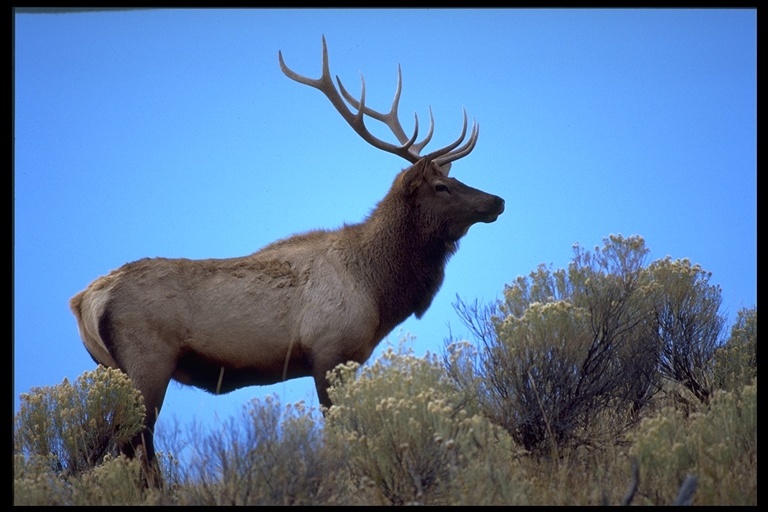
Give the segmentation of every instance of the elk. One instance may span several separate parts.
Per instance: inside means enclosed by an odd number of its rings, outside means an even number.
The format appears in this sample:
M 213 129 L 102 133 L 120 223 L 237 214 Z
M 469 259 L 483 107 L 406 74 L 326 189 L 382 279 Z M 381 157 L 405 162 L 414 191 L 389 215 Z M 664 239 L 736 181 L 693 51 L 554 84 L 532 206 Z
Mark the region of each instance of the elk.
M 402 83 L 400 67 L 395 97 L 388 114 L 366 107 L 364 77 L 359 101 L 348 93 L 337 76 L 338 90 L 330 76 L 326 40 L 322 38 L 322 76 L 312 80 L 289 69 L 278 51 L 279 64 L 283 73 L 293 80 L 320 90 L 357 134 L 374 147 L 406 159 L 411 165 L 397 174 L 390 189 L 364 221 L 332 230 L 316 230 L 279 240 L 248 256 L 220 259 L 146 258 L 127 264 L 96 280 L 69 301 L 85 347 L 96 363 L 123 370 L 143 396 L 147 412 L 143 431 L 121 450 L 129 456 L 143 455 L 143 465 L 150 475 L 155 460 L 152 432 L 171 379 L 218 394 L 253 385 L 265 385 L 301 377 L 313 377 L 320 405 L 330 408 L 327 373 L 343 362 L 365 363 L 379 342 L 410 315 L 423 316 L 443 282 L 445 265 L 472 224 L 494 222 L 504 209 L 504 199 L 476 189 L 448 176 L 451 163 L 471 153 L 478 138 L 478 126 L 474 121 L 468 140 L 466 110 L 461 135 L 452 143 L 421 157 L 420 152 L 432 137 L 434 122 L 431 111 L 428 134 L 418 143 L 418 116 L 412 136 L 405 134 L 397 113 Z M 398 141 L 389 143 L 371 134 L 364 124 L 365 117 L 384 123 Z

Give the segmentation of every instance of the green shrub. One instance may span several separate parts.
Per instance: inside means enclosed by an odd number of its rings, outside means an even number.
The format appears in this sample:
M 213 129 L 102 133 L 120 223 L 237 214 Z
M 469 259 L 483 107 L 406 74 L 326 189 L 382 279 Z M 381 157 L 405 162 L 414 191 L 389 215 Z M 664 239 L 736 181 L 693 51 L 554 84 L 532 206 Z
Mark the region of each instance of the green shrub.
M 27 457 L 19 453 L 14 453 L 14 476 L 13 487 L 14 505 L 20 506 L 61 505 L 71 505 L 71 488 L 59 474 L 51 469 L 56 465 L 55 458 L 35 455 Z
M 145 412 L 142 395 L 132 386 L 130 379 L 119 370 L 99 366 L 93 371 L 83 373 L 72 385 L 66 378 L 61 384 L 51 387 L 34 388 L 28 393 L 21 394 L 21 407 L 15 418 L 14 445 L 16 452 L 27 456 L 47 457 L 53 469 L 72 474 L 94 467 L 101 462 L 106 454 L 116 452 L 116 446 L 131 439 L 142 429 Z
M 134 479 L 123 478 L 129 474 L 136 477 L 138 465 L 128 462 L 122 457 L 109 459 L 110 454 L 116 453 L 118 444 L 129 440 L 142 429 L 145 411 L 141 395 L 132 385 L 130 379 L 121 371 L 100 366 L 93 371 L 84 373 L 72 384 L 66 379 L 57 386 L 37 388 L 21 395 L 21 406 L 14 419 L 14 500 L 15 504 L 44 505 L 67 504 L 117 504 L 139 499 L 139 489 Z
M 716 386 L 720 389 L 730 390 L 739 389 L 743 386 L 749 384 L 757 375 L 757 312 L 756 307 L 742 309 L 738 312 L 737 322 L 732 326 L 730 337 L 725 345 L 717 350 L 715 354 L 714 380 Z
M 194 469 L 187 481 L 187 485 L 178 492 L 180 504 L 213 505 L 301 505 L 321 503 L 329 498 L 322 485 L 326 476 L 334 471 L 327 464 L 332 460 L 325 456 L 322 431 L 312 412 L 307 410 L 301 402 L 281 408 L 277 397 L 269 397 L 262 401 L 255 399 L 245 406 L 241 418 L 232 418 L 224 428 L 215 431 L 204 437 L 190 463 Z
M 558 458 L 558 453 L 581 446 L 607 446 L 620 440 L 622 435 L 635 423 L 657 388 L 659 362 L 658 347 L 653 334 L 655 287 L 644 266 L 648 251 L 642 238 L 613 235 L 604 240 L 605 245 L 591 252 L 575 245 L 573 262 L 565 269 L 552 270 L 542 264 L 526 277 L 520 276 L 504 289 L 504 300 L 485 308 L 460 301 L 454 307 L 475 338 L 474 347 L 449 343 L 445 363 L 452 378 L 491 421 L 507 430 L 516 443 L 535 454 Z
M 756 391 L 757 381 L 738 392 L 717 391 L 713 395 L 709 407 L 702 406 L 687 417 L 682 411 L 667 407 L 656 416 L 644 420 L 632 437 L 632 452 L 637 458 L 640 468 L 640 490 L 638 494 L 650 504 L 669 504 L 673 502 L 680 486 L 688 473 L 698 477 L 699 481 L 694 503 L 701 505 L 757 505 L 757 428 Z
M 520 474 L 514 474 L 511 463 L 518 452 L 508 434 L 480 415 L 471 415 L 456 405 L 458 397 L 435 356 L 417 358 L 408 353 L 397 353 L 391 348 L 371 364 L 358 370 L 358 365 L 352 364 L 341 367 L 332 378 L 332 387 L 329 392 L 335 405 L 327 413 L 326 424 L 327 441 L 347 465 L 351 480 L 357 487 L 356 504 L 513 504 L 525 501 L 525 491 Z

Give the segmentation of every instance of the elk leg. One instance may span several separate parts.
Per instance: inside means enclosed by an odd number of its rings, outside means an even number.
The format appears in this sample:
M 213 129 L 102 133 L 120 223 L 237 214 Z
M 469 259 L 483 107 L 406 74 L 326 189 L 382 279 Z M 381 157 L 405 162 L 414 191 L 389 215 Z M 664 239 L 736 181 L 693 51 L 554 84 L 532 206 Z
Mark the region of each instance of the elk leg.
M 332 404 L 327 391 L 329 384 L 326 375 L 326 370 L 322 369 L 321 371 L 315 370 L 314 374 L 314 378 L 316 390 L 319 402 L 322 406 L 326 408 L 330 408 Z
M 128 457 L 136 457 L 140 451 L 145 484 L 152 487 L 162 487 L 162 479 L 156 461 L 153 436 L 155 424 L 161 409 L 169 382 L 174 369 L 172 365 L 175 358 L 166 354 L 158 356 L 155 361 L 169 361 L 165 368 L 152 365 L 141 360 L 130 366 L 127 372 L 135 388 L 142 394 L 146 411 L 144 422 L 144 429 L 135 436 L 131 441 L 121 448 Z

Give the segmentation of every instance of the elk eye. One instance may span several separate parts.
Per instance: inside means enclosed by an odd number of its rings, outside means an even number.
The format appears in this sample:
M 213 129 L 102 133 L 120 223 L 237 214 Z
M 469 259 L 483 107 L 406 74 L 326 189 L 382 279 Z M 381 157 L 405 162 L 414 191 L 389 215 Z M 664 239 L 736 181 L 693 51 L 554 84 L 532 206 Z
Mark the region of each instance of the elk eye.
M 441 183 L 439 183 L 435 185 L 435 191 L 438 192 L 449 192 L 449 190 L 447 186 Z

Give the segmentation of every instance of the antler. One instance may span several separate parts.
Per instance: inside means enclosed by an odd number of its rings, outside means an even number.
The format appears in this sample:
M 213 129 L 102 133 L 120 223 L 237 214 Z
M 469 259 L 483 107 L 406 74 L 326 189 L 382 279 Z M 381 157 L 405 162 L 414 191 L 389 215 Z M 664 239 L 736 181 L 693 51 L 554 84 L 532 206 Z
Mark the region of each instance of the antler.
M 390 111 L 386 114 L 372 109 L 365 105 L 365 81 L 361 73 L 361 95 L 359 100 L 355 99 L 344 87 L 340 79 L 335 77 L 340 89 L 336 89 L 330 74 L 326 41 L 324 35 L 322 39 L 323 53 L 322 74 L 319 79 L 313 79 L 297 74 L 286 66 L 280 50 L 278 55 L 281 69 L 286 76 L 298 82 L 318 89 L 328 98 L 336 109 L 358 135 L 374 147 L 402 157 L 414 164 L 422 158 L 434 161 L 447 174 L 450 168 L 450 163 L 468 154 L 475 146 L 479 132 L 479 126 L 474 121 L 469 139 L 462 146 L 458 147 L 464 140 L 467 129 L 467 116 L 465 110 L 462 132 L 458 139 L 446 146 L 436 150 L 423 157 L 419 154 L 433 136 L 434 122 L 431 106 L 429 110 L 430 118 L 430 126 L 427 134 L 420 142 L 416 142 L 419 129 L 418 116 L 414 113 L 415 123 L 413 135 L 408 137 L 399 121 L 398 112 L 399 101 L 402 87 L 401 70 L 398 64 L 398 84 Z M 365 115 L 383 123 L 389 128 L 398 140 L 400 145 L 390 143 L 376 137 L 369 132 L 364 123 Z M 348 107 L 347 103 L 357 110 L 354 114 Z

